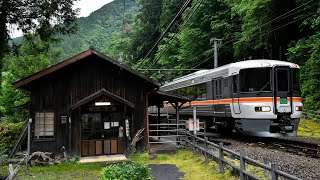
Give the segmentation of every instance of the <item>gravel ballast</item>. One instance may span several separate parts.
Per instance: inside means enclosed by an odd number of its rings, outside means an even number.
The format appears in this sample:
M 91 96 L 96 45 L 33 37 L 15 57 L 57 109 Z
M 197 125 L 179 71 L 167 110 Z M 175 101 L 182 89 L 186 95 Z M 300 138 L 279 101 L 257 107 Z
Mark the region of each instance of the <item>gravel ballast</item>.
M 280 170 L 281 170 L 297 177 L 308 180 L 320 179 L 320 159 L 311 158 L 298 155 L 292 153 L 284 152 L 280 150 L 259 147 L 257 143 L 250 143 L 242 142 L 237 140 L 229 139 L 222 139 L 231 142 L 231 145 L 225 147 L 240 153 L 241 152 L 247 156 L 258 161 L 263 162 L 263 159 L 267 159 L 269 162 L 277 164 Z M 297 137 L 292 139 L 305 142 L 310 142 L 315 143 L 320 142 L 319 138 L 301 138 Z

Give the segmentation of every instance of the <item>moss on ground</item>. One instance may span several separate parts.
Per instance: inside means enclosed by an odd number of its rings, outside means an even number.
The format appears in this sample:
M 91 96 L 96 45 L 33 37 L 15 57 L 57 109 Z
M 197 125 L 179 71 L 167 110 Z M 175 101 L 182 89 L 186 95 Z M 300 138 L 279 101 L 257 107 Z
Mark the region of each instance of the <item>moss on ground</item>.
M 222 174 L 219 174 L 219 165 L 214 162 L 209 162 L 209 165 L 205 164 L 204 156 L 193 156 L 193 152 L 185 150 L 180 150 L 176 153 L 172 154 L 161 154 L 154 157 L 146 153 L 137 153 L 132 156 L 129 160 L 134 161 L 138 163 L 149 164 L 174 164 L 178 167 L 181 172 L 185 173 L 183 179 L 190 180 L 202 180 L 207 179 L 228 180 L 239 179 L 231 174 L 233 173 L 232 168 L 226 168 L 226 173 Z M 63 163 L 58 165 L 52 166 L 45 166 L 43 167 L 39 166 L 29 167 L 29 175 L 24 174 L 23 166 L 22 165 L 18 175 L 18 179 L 23 180 L 27 179 L 40 180 L 44 179 L 46 180 L 61 179 L 65 179 L 69 180 L 74 179 L 98 179 L 103 165 L 108 163 L 99 163 L 79 164 L 74 162 L 72 163 Z M 0 169 L 0 174 L 7 174 L 7 166 L 2 166 Z
M 138 163 L 157 164 L 174 164 L 178 167 L 181 172 L 185 173 L 183 179 L 188 180 L 202 180 L 207 179 L 226 180 L 239 179 L 232 175 L 232 169 L 226 169 L 226 172 L 223 174 L 219 174 L 219 166 L 217 163 L 210 161 L 208 165 L 205 164 L 205 160 L 203 156 L 194 156 L 191 151 L 184 150 L 180 150 L 174 154 L 161 154 L 154 157 L 146 153 L 138 153 L 133 155 L 130 159 L 131 160 Z
M 301 119 L 299 124 L 298 131 L 298 136 L 311 137 L 320 138 L 320 120 L 313 120 Z
M 260 167 L 251 165 L 247 163 L 246 164 L 246 171 L 262 180 L 266 180 L 271 179 L 271 174 L 269 173 L 267 177 L 265 176 L 264 169 Z M 230 159 L 232 158 L 225 157 L 225 158 L 227 161 L 232 163 L 238 167 L 240 167 L 240 161 L 235 159 Z
M 21 168 L 17 177 L 17 179 L 24 180 L 32 179 L 35 180 L 46 180 L 67 179 L 67 180 L 76 179 L 82 180 L 89 179 L 99 179 L 99 174 L 102 168 L 100 163 L 81 164 L 75 163 L 62 163 L 57 165 L 51 166 L 39 166 L 29 167 L 28 169 L 29 175 L 25 175 L 24 170 L 24 166 L 21 166 Z M 6 174 L 8 173 L 7 168 L 8 167 L 4 166 L 0 168 L 0 173 L 2 174 Z

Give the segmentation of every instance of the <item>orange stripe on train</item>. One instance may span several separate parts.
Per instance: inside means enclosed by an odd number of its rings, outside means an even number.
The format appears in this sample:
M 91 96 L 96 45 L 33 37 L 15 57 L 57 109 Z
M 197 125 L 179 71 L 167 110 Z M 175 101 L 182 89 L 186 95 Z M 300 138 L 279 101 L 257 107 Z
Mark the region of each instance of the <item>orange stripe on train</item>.
M 225 99 L 213 100 L 195 101 L 191 102 L 191 105 L 204 105 L 221 104 L 226 104 L 235 103 L 238 101 L 237 98 L 233 98 L 235 99 Z M 256 98 L 258 97 L 254 97 L 250 98 L 239 98 L 239 103 L 251 103 L 268 102 L 273 102 L 273 97 L 262 97 Z M 302 102 L 302 98 L 300 97 L 293 97 L 292 100 L 294 102 Z M 280 102 L 280 97 L 277 97 L 277 102 Z M 287 98 L 287 101 L 290 102 L 290 98 Z M 172 105 L 168 104 L 164 106 L 170 106 Z

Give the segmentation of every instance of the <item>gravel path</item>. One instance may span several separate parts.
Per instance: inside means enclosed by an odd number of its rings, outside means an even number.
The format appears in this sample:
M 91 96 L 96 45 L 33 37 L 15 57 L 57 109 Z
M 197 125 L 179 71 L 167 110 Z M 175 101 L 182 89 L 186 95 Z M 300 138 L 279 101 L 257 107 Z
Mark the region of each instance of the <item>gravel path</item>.
M 320 159 L 310 158 L 289 153 L 277 150 L 264 148 L 259 147 L 253 143 L 251 144 L 235 140 L 225 139 L 226 141 L 230 141 L 232 144 L 226 147 L 237 152 L 243 152 L 247 156 L 253 159 L 258 160 L 262 163 L 264 158 L 268 159 L 270 163 L 271 162 L 278 164 L 279 168 L 280 169 L 290 174 L 298 177 L 303 179 L 310 180 L 320 179 Z M 310 138 L 299 138 L 300 140 L 310 142 Z M 311 138 L 312 142 L 316 142 L 316 141 L 320 142 L 320 140 L 315 138 Z

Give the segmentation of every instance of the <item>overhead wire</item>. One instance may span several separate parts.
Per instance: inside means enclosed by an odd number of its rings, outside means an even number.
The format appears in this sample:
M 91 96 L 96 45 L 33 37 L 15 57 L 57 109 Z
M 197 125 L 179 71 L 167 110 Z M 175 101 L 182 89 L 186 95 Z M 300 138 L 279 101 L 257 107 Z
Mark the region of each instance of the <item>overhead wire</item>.
M 157 32 L 159 32 L 155 30 L 146 41 L 150 41 L 155 33 Z M 174 12 L 179 8 L 181 8 L 179 5 L 179 3 L 176 7 L 175 5 Z M 139 63 L 138 64 L 138 65 L 142 63 L 141 62 Z
M 256 28 L 254 29 L 256 30 L 260 29 L 265 26 L 272 23 L 282 19 L 290 16 L 295 14 L 299 12 L 305 11 L 305 10 L 309 8 L 307 8 L 301 9 L 303 10 L 296 11 L 297 10 L 310 3 L 314 1 L 315 0 L 311 0 L 285 13 L 267 22 Z M 222 44 L 222 45 L 226 45 L 227 44 L 235 41 L 241 38 L 242 37 L 235 37 L 234 35 L 234 38 L 230 40 L 229 40 Z M 256 35 L 260 33 L 257 32 L 253 34 L 255 34 Z M 315 5 L 318 3 L 313 4 Z M 294 12 L 295 10 L 296 12 Z M 292 13 L 293 12 L 295 13 Z
M 156 42 L 148 52 L 145 57 L 144 57 L 140 63 L 141 64 L 145 61 L 157 46 L 167 33 L 172 26 L 173 26 L 175 22 L 178 18 L 184 11 L 191 2 L 193 0 L 187 0 L 185 3 L 173 19 L 169 24 L 165 30 L 161 35 Z
M 166 52 L 176 36 L 177 36 L 189 21 L 194 14 L 198 9 L 202 3 L 203 1 L 204 0 L 200 0 L 198 4 L 195 6 L 194 7 L 191 11 L 189 11 L 186 17 L 187 17 L 184 21 L 182 25 L 180 26 L 178 31 L 173 34 L 169 40 L 169 41 L 164 48 L 165 49 L 161 51 L 159 55 L 158 54 L 152 63 L 147 69 L 149 69 L 155 65 L 165 52 Z
M 306 10 L 307 8 L 297 11 L 296 10 L 300 9 L 301 8 L 314 1 L 315 0 L 311 0 L 283 14 L 263 24 L 256 29 L 258 29 L 264 27 L 264 26 L 280 20 L 293 15 L 299 12 Z M 169 42 L 166 46 L 164 51 L 161 51 L 160 55 L 158 56 L 157 57 L 153 63 L 148 67 L 149 69 L 159 60 L 163 53 L 167 51 L 167 47 L 172 43 L 172 39 L 178 34 L 174 34 L 169 40 Z M 200 65 L 214 57 L 215 56 L 212 56 L 208 58 L 195 65 L 190 66 L 192 67 L 196 67 Z M 237 37 L 222 44 L 225 45 L 229 43 L 239 39 L 241 37 Z M 195 59 L 205 54 L 206 52 L 206 51 L 196 57 L 191 59 Z M 260 33 L 255 33 L 253 36 L 254 36 Z M 200 2 L 199 5 L 201 4 Z M 295 10 L 296 12 L 294 12 Z
M 263 36 L 269 34 L 282 28 L 296 22 L 305 18 L 313 15 L 317 13 L 317 12 L 313 13 L 312 13 L 308 15 L 306 15 L 297 19 L 293 21 L 288 22 L 288 23 L 281 26 L 275 28 L 270 31 L 265 33 L 260 36 Z M 194 68 L 195 68 L 209 60 L 213 58 L 215 56 L 212 56 L 202 61 L 196 65 L 194 66 L 191 67 Z

